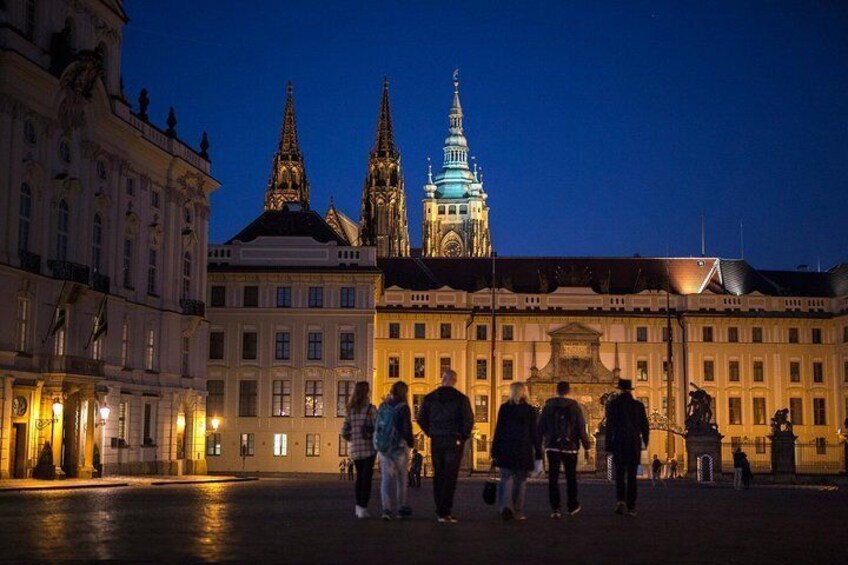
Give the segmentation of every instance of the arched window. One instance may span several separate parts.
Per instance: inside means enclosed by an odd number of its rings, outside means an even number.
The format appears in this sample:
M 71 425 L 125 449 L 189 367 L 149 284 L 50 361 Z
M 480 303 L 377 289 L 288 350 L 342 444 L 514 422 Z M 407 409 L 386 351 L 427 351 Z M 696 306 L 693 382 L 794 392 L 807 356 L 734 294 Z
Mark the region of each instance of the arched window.
M 94 272 L 100 272 L 102 267 L 102 221 L 99 214 L 95 214 L 93 221 L 92 236 L 91 265 Z
M 190 252 L 185 252 L 183 259 L 182 295 L 182 299 L 189 299 L 190 297 L 192 266 L 192 257 Z
M 31 226 L 32 210 L 32 191 L 28 184 L 24 183 L 21 187 L 19 212 L 18 235 L 18 248 L 22 251 L 29 251 L 29 243 Z
M 69 233 L 69 225 L 70 217 L 69 208 L 65 200 L 60 200 L 58 207 L 56 242 L 56 256 L 57 260 L 63 261 L 67 260 Z

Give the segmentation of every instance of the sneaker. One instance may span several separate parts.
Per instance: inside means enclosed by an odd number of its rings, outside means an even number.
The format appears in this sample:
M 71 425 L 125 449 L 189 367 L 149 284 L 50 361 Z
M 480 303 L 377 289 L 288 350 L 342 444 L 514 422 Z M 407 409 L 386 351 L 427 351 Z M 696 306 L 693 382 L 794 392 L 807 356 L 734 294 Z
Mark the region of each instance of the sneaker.
M 627 515 L 631 517 L 636 517 L 637 515 L 637 511 L 634 509 L 628 509 L 627 511 Z
M 504 508 L 501 512 L 502 519 L 505 521 L 509 521 L 513 519 L 514 515 L 512 511 L 508 508 Z
M 356 506 L 355 509 L 355 514 L 357 518 L 361 519 L 370 518 L 371 516 L 366 507 Z
M 457 523 L 458 519 L 455 517 L 451 515 L 448 515 L 444 516 L 437 516 L 437 522 L 440 523 Z
M 411 516 L 413 512 L 411 507 L 407 506 L 401 506 L 398 511 L 398 515 L 402 518 L 410 517 Z
M 574 516 L 579 513 L 582 509 L 582 506 L 578 504 L 576 507 L 568 511 L 569 515 Z
M 626 504 L 623 502 L 619 502 L 616 507 L 615 512 L 618 515 L 623 515 L 627 511 Z
M 550 514 L 550 518 L 553 519 L 560 519 L 562 518 L 562 514 L 559 510 L 555 510 Z
M 394 519 L 394 518 L 391 512 L 387 510 L 382 511 L 381 519 L 384 521 L 390 521 Z

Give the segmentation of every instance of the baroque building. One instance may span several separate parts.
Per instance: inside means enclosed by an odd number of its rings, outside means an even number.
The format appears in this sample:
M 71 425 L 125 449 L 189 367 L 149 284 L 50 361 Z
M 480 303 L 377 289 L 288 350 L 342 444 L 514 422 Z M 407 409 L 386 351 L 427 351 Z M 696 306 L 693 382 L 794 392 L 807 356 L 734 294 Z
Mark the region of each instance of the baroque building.
M 371 151 L 368 170 L 362 195 L 361 216 L 358 244 L 376 247 L 378 257 L 404 257 L 410 255 L 405 193 L 400 154 L 395 144 L 389 101 L 389 81 L 385 79 L 374 147 Z
M 428 165 L 428 180 L 424 187 L 422 238 L 422 255 L 426 257 L 485 257 L 491 254 L 492 249 L 489 229 L 487 195 L 483 189 L 482 174 L 474 164 L 473 172 L 468 163 L 469 149 L 463 126 L 463 111 L 460 101 L 458 71 L 454 71 L 454 98 L 449 113 L 449 134 L 444 143 L 444 161 L 442 170 L 433 177 L 432 170 Z
M 205 135 L 198 152 L 177 136 L 175 112 L 171 109 L 165 130 L 150 121 L 146 90 L 133 110 L 120 85 L 122 36 L 127 17 L 119 0 L 13 0 L 0 3 L 0 205 L 3 226 L 0 233 L 0 314 L 7 323 L 0 326 L 0 477 L 58 476 L 92 477 L 100 473 L 204 473 L 206 326 L 204 315 L 209 194 L 219 185 L 211 176 Z

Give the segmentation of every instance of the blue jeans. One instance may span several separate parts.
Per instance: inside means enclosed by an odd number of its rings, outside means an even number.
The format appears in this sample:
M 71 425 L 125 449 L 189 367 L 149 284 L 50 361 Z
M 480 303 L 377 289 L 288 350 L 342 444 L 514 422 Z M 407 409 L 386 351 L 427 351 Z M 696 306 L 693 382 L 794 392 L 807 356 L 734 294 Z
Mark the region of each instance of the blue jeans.
M 381 489 L 382 507 L 384 511 L 394 512 L 400 508 L 407 506 L 407 490 L 408 484 L 407 480 L 409 449 L 405 446 L 388 453 L 378 452 L 381 472 Z
M 526 480 L 528 476 L 528 472 L 523 470 L 516 470 L 500 468 L 500 480 L 498 484 L 498 497 L 499 507 L 502 512 L 506 507 L 515 514 L 522 514 L 524 504 L 526 488 Z

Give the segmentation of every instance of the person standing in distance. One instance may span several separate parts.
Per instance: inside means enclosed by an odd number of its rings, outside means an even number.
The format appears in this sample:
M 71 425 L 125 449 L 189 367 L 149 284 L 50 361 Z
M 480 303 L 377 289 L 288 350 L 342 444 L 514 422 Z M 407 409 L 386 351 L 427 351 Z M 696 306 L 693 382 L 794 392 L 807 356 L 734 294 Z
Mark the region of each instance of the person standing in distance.
M 473 412 L 467 396 L 456 390 L 457 376 L 455 371 L 448 369 L 443 372 L 441 386 L 424 397 L 417 419 L 418 424 L 426 435 L 431 438 L 431 453 L 434 477 L 433 481 L 437 520 L 441 523 L 454 523 L 458 521 L 451 513 L 465 442 L 470 438 L 474 422 Z
M 617 504 L 616 514 L 626 513 L 634 518 L 637 514 L 635 508 L 637 493 L 637 472 L 643 447 L 647 450 L 650 430 L 644 405 L 632 396 L 632 382 L 627 379 L 619 379 L 618 386 L 621 392 L 606 405 L 606 450 L 613 454 L 613 461 L 615 472 Z

